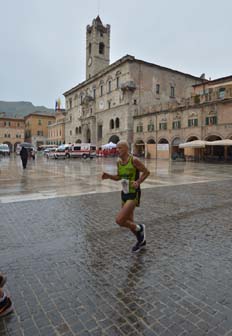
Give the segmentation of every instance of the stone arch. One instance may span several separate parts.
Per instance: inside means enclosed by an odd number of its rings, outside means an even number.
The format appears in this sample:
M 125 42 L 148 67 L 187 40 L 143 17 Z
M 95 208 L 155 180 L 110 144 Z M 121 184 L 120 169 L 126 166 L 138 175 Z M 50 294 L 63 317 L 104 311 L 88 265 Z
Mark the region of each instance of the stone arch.
M 180 137 L 176 136 L 176 138 L 175 136 L 171 142 L 171 155 L 172 159 L 177 159 L 184 158 L 184 149 L 180 149 L 179 146 L 179 144 L 183 142 Z
M 133 152 L 136 156 L 143 157 L 145 156 L 145 144 L 143 140 L 142 139 L 138 139 L 138 141 L 137 139 L 134 145 Z
M 155 140 L 153 138 L 149 138 L 147 141 L 147 144 L 156 144 Z
M 172 141 L 171 140 L 171 145 L 175 147 L 178 146 L 179 146 L 179 144 L 183 142 L 180 138 L 181 137 L 174 137 Z
M 169 141 L 165 138 L 160 138 L 158 142 L 158 144 L 169 144 Z
M 212 158 L 214 158 L 218 157 L 218 160 L 221 160 L 224 156 L 224 146 L 206 146 L 205 148 L 204 155 L 206 158 L 206 160 L 212 160 Z M 216 134 L 210 134 L 205 137 L 205 140 L 210 142 L 211 141 L 222 140 L 222 138 L 220 135 Z
M 81 143 L 82 142 L 81 139 L 77 139 L 75 143 Z
M 219 135 L 215 134 L 209 134 L 211 135 L 207 135 L 204 140 L 209 141 L 223 140 L 221 139 L 223 138 Z
M 193 136 L 189 136 L 186 141 L 186 142 L 190 142 L 196 140 L 200 140 L 197 136 L 191 135 Z
M 155 138 L 150 137 L 147 141 L 146 150 L 146 158 L 155 158 L 156 156 L 156 143 L 154 139 Z
M 13 151 L 13 147 L 12 143 L 8 141 L 4 141 L 3 144 L 7 144 L 9 147 L 11 153 Z
M 120 141 L 120 139 L 117 135 L 113 135 L 109 138 L 109 142 L 112 142 L 116 144 Z

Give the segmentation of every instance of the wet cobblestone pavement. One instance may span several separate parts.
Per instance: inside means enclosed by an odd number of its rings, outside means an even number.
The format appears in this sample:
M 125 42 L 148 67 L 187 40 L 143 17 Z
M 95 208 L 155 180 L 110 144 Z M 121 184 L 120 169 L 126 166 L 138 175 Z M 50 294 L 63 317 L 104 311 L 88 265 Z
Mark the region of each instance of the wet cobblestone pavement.
M 232 229 L 232 209 L 231 192 L 232 180 L 219 181 L 161 187 L 143 190 L 142 205 L 136 212 L 136 221 L 145 224 L 147 229 L 147 248 L 135 255 L 130 253 L 134 240 L 131 234 L 114 223 L 114 217 L 120 205 L 119 192 L 105 193 L 20 202 L 0 203 L 0 222 L 1 270 L 9 276 L 6 288 L 14 303 L 14 313 L 0 320 L 0 336 L 23 336 L 50 336 L 54 335 L 75 336 L 114 336 L 118 335 L 137 336 L 211 335 L 232 335 L 232 251 L 231 247 Z

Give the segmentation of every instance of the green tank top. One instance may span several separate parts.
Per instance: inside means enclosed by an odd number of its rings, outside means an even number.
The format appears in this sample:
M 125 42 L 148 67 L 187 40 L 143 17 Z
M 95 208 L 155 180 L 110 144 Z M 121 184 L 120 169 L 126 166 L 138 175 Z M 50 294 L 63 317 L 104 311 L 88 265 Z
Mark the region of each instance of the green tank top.
M 118 162 L 118 175 L 119 175 L 121 179 L 125 179 L 129 180 L 129 193 L 135 193 L 137 189 L 133 188 L 131 183 L 132 181 L 136 181 L 139 177 L 139 171 L 134 167 L 133 162 L 133 156 L 131 155 L 127 163 L 128 164 L 122 164 L 120 159 Z

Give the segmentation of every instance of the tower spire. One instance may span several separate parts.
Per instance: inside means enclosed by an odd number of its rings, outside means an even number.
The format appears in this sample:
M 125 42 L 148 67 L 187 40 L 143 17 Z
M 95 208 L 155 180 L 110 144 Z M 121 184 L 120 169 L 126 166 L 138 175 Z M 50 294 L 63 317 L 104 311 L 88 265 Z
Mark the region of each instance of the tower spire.
M 88 79 L 109 65 L 110 61 L 110 25 L 104 25 L 99 15 L 92 21 L 92 26 L 88 25 L 86 29 L 86 79 Z

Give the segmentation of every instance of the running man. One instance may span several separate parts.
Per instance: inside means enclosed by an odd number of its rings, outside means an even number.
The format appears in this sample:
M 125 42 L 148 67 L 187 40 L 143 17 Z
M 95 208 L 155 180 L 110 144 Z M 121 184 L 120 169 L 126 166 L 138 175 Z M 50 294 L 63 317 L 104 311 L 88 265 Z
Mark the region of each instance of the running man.
M 116 223 L 121 226 L 126 227 L 132 231 L 135 235 L 137 239 L 136 244 L 132 247 L 132 252 L 137 252 L 146 245 L 145 225 L 141 224 L 134 224 L 134 211 L 135 207 L 140 205 L 140 194 L 141 196 L 140 184 L 148 177 L 150 173 L 141 161 L 137 158 L 132 156 L 129 152 L 129 147 L 127 141 L 119 141 L 117 145 L 117 149 L 119 156 L 117 163 L 117 175 L 111 175 L 103 171 L 102 179 L 110 179 L 116 181 L 121 180 L 122 186 L 121 198 L 122 200 L 122 207 L 116 217 Z

